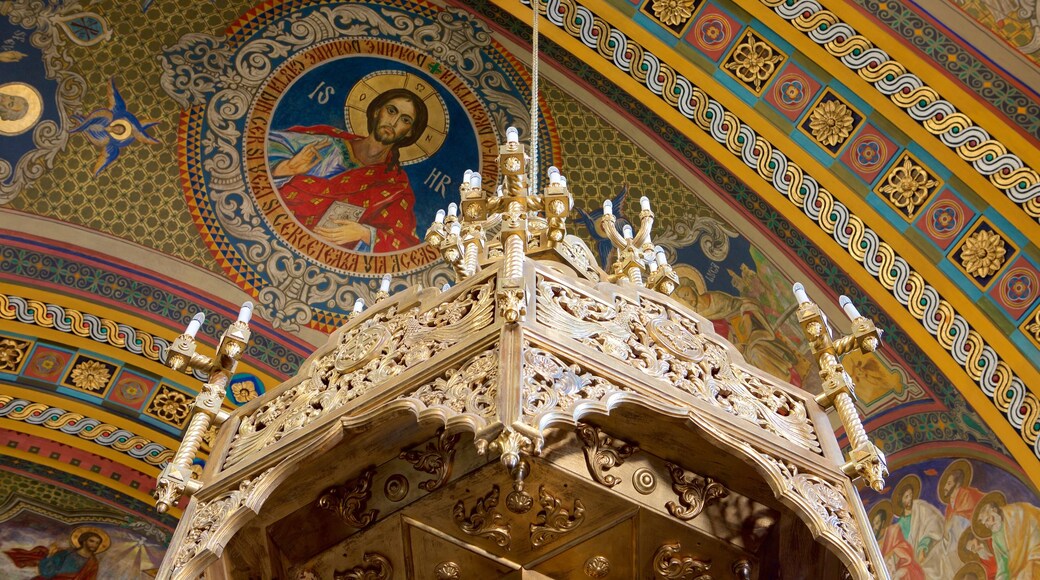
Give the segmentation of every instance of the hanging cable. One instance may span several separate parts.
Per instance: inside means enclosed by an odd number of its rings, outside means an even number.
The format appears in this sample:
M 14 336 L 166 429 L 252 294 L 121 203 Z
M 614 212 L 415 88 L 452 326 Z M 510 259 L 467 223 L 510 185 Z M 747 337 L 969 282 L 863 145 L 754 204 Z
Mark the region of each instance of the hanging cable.
M 538 165 L 538 112 L 539 90 L 539 33 L 538 28 L 540 0 L 531 0 L 533 18 L 532 27 L 532 91 L 530 129 L 531 149 L 531 169 L 528 190 L 532 195 L 536 190 Z

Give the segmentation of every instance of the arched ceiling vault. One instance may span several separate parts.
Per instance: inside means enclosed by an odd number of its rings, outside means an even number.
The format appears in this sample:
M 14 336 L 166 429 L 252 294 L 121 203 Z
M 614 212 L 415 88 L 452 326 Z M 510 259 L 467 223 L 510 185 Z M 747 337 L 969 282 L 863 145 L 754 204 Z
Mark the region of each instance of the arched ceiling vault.
M 1017 342 L 1006 332 L 1007 322 L 991 315 L 961 281 L 949 280 L 949 265 L 915 240 L 915 232 L 869 195 L 868 185 L 832 170 L 804 144 L 804 136 L 776 121 L 777 115 L 745 91 L 732 89 L 718 70 L 705 71 L 680 51 L 688 48 L 679 42 L 665 42 L 641 20 L 637 7 L 598 6 L 592 23 L 582 23 L 583 7 L 575 2 L 554 2 L 549 9 L 559 11 L 557 26 L 544 26 L 541 33 L 621 87 L 647 109 L 656 112 L 740 178 L 825 253 L 911 336 L 914 342 L 945 368 L 963 358 L 959 371 L 950 375 L 960 391 L 991 425 L 1029 474 L 1037 472 L 1035 418 L 1036 396 L 1026 385 L 1037 384 L 1038 372 L 1031 359 L 1036 347 Z M 954 83 L 849 6 L 802 3 L 816 12 L 812 18 L 786 20 L 765 2 L 739 2 L 757 29 L 783 38 L 832 78 L 832 84 L 862 99 L 873 111 L 869 118 L 900 136 L 903 143 L 920 146 L 951 174 L 947 178 L 987 211 L 1005 221 L 1011 231 L 1030 240 L 1037 233 L 1036 210 L 1029 202 L 1017 204 L 1011 196 L 1019 186 L 1040 192 L 1035 170 L 1013 152 L 1035 152 L 1035 139 L 1023 137 L 1017 129 L 984 107 L 978 107 L 976 98 Z M 915 122 L 908 112 L 840 60 L 836 41 L 828 51 L 798 29 L 818 30 L 855 21 L 860 45 L 880 48 L 918 80 L 921 100 L 948 102 L 953 110 L 971 111 L 971 117 L 962 114 L 960 123 L 974 124 L 989 132 L 991 145 L 999 150 L 1004 143 L 1008 163 L 1019 165 L 1020 178 L 1005 196 L 989 168 L 974 166 L 940 139 L 944 131 L 930 132 L 928 124 Z M 791 185 L 774 181 L 782 171 L 754 161 L 769 157 L 738 140 L 741 133 L 752 136 L 767 149 L 778 153 L 794 171 L 815 180 L 825 191 L 820 197 L 825 208 L 843 208 L 841 217 L 812 219 L 812 211 L 790 194 Z M 999 358 L 951 357 L 952 338 L 919 321 L 926 310 L 930 316 L 937 306 L 913 303 L 938 299 L 943 318 L 960 318 L 972 334 L 973 346 Z M 1014 393 L 1010 398 L 1024 408 L 1029 419 L 1017 430 L 1013 424 L 1017 410 L 987 397 L 974 364 L 995 364 Z M 838 226 L 854 227 L 853 241 L 887 246 L 886 266 L 908 269 L 897 277 L 874 273 L 863 250 L 857 250 Z M 527 6 L 503 1 L 495 4 L 522 21 L 530 17 Z M 710 118 L 711 111 L 729 112 L 735 121 L 733 128 Z M 655 68 L 640 72 L 637 63 L 652 62 Z M 897 281 L 918 287 L 908 293 Z M 615 47 L 600 38 L 617 38 Z M 673 90 L 676 96 L 661 97 Z M 924 287 L 934 292 L 922 295 Z
M 923 8 L 911 1 L 840 0 L 554 0 L 542 5 L 542 156 L 568 174 L 578 208 L 591 214 L 605 198 L 619 198 L 631 216 L 639 195 L 652 198 L 663 245 L 683 268 L 685 299 L 725 330 L 750 361 L 812 389 L 806 348 L 790 318 L 789 282 L 802 280 L 838 327 L 847 326 L 836 297 L 845 293 L 888 334 L 879 358 L 850 362 L 869 433 L 889 453 L 893 471 L 934 478 L 952 456 L 995 467 L 1034 504 L 1040 474 L 1040 249 L 1040 69 L 1024 12 L 992 17 L 984 2 L 960 0 Z M 404 45 L 412 56 L 393 56 L 418 79 L 442 81 L 445 116 L 467 114 L 475 133 L 508 117 L 522 127 L 530 86 L 530 1 L 187 2 L 134 5 L 9 2 L 0 7 L 0 83 L 31 85 L 43 96 L 41 123 L 52 122 L 57 139 L 0 133 L 0 156 L 15 174 L 0 190 L 0 369 L 0 475 L 42 482 L 32 499 L 0 496 L 0 525 L 25 510 L 54 517 L 53 499 L 71 491 L 86 498 L 63 513 L 123 511 L 167 534 L 177 517 L 151 515 L 148 494 L 163 461 L 174 450 L 199 381 L 164 367 L 165 350 L 198 308 L 209 312 L 201 348 L 210 349 L 246 298 L 258 303 L 253 340 L 226 403 L 231 409 L 292 375 L 359 296 L 372 298 L 383 270 L 394 274 L 396 285 L 443 282 L 446 269 L 432 263 L 411 269 L 363 257 L 334 270 L 287 241 L 284 263 L 257 258 L 278 245 L 220 215 L 251 215 L 253 225 L 278 221 L 249 202 L 262 172 L 241 159 L 241 174 L 227 169 L 220 139 L 248 158 L 250 128 L 263 137 L 314 96 L 290 92 L 308 67 L 333 66 L 303 41 L 287 55 L 256 57 L 271 69 L 252 79 L 240 51 L 262 37 L 288 34 L 281 24 L 320 6 L 358 12 L 360 35 L 373 44 L 348 57 L 375 61 Z M 224 90 L 272 93 L 271 114 L 224 118 L 236 106 L 215 106 Z M 134 140 L 116 147 L 111 126 L 88 138 L 89 121 L 114 116 L 138 123 Z M 379 20 L 400 12 L 429 27 L 422 46 L 404 32 Z M 500 74 L 505 87 L 496 93 L 467 76 L 467 57 Z M 414 209 L 420 221 L 458 194 L 431 188 Z M 409 171 L 414 188 L 435 174 L 420 161 Z M 574 214 L 571 230 L 594 244 L 600 240 Z M 487 152 L 476 151 L 473 164 L 489 163 Z M 41 29 L 48 42 L 28 43 Z

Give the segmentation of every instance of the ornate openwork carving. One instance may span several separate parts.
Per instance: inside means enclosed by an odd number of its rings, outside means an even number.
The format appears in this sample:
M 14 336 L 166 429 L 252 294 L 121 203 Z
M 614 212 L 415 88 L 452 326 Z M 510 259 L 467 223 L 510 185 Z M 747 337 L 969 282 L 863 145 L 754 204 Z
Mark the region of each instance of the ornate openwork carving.
M 497 412 L 496 400 L 498 389 L 499 352 L 497 348 L 491 348 L 471 359 L 462 368 L 446 371 L 444 375 L 422 386 L 407 396 L 419 400 L 428 407 L 444 405 L 459 413 L 471 413 L 492 420 Z
M 576 432 L 583 445 L 583 450 L 587 467 L 591 476 L 599 483 L 608 487 L 613 487 L 620 483 L 621 479 L 606 472 L 616 465 L 621 465 L 627 457 L 638 451 L 638 447 L 613 438 L 595 427 L 584 423 L 578 423 Z
M 419 484 L 419 488 L 429 492 L 434 491 L 442 486 L 450 477 L 455 451 L 455 447 L 460 438 L 459 434 L 448 435 L 442 431 L 435 441 L 428 443 L 424 451 L 412 449 L 401 453 L 400 458 L 410 462 L 416 470 L 436 475 L 434 479 L 424 481 Z
M 670 501 L 665 504 L 670 514 L 681 520 L 687 521 L 694 518 L 702 512 L 706 504 L 712 501 L 729 495 L 729 491 L 723 486 L 709 477 L 704 477 L 691 472 L 688 476 L 684 469 L 676 464 L 665 463 L 673 480 L 672 488 L 679 496 L 680 505 L 675 502 Z
M 491 540 L 497 545 L 509 550 L 511 541 L 510 528 L 503 515 L 494 509 L 498 504 L 500 495 L 500 488 L 495 484 L 489 493 L 478 499 L 467 517 L 463 499 L 457 502 L 452 511 L 454 521 L 462 532 L 472 536 L 483 537 Z
M 619 298 L 613 306 L 592 297 L 585 296 L 567 286 L 544 277 L 538 277 L 537 319 L 543 324 L 557 329 L 585 345 L 623 362 L 654 378 L 663 380 L 680 390 L 815 453 L 823 454 L 804 404 L 767 380 L 747 372 L 735 365 L 730 353 L 720 340 L 701 333 L 695 321 L 676 311 L 655 303 L 644 296 L 638 305 Z
M 523 381 L 522 408 L 525 422 L 535 424 L 538 417 L 554 411 L 571 412 L 580 401 L 603 401 L 611 394 L 630 390 L 614 384 L 596 375 L 585 371 L 580 365 L 568 364 L 550 352 L 525 344 L 523 359 Z
M 317 359 L 306 372 L 307 379 L 282 393 L 243 418 L 231 446 L 225 467 L 235 465 L 245 456 L 276 442 L 406 370 L 427 360 L 492 322 L 494 317 L 494 281 L 474 287 L 452 301 L 440 304 L 423 313 L 417 307 L 399 314 L 394 306 L 372 316 L 342 335 L 335 350 Z M 482 403 L 474 402 L 478 409 Z
M 318 506 L 323 509 L 335 512 L 345 523 L 357 528 L 364 528 L 373 523 L 378 516 L 378 510 L 370 510 L 366 512 L 364 510 L 371 496 L 371 482 L 377 470 L 373 465 L 363 471 L 358 477 L 340 486 L 334 486 L 328 489 L 318 500 Z
M 238 487 L 208 502 L 199 502 L 191 518 L 190 527 L 173 561 L 172 567 L 174 571 L 180 570 L 198 554 L 210 538 L 215 528 L 225 521 L 238 510 L 247 504 L 258 485 L 274 468 L 270 468 L 253 478 L 242 481 Z
M 710 560 L 701 560 L 688 556 L 676 556 L 681 549 L 681 544 L 677 542 L 662 544 L 654 554 L 652 567 L 656 576 L 672 580 L 712 580 L 710 574 L 705 573 L 711 566 Z
M 366 552 L 362 557 L 363 564 L 344 571 L 336 570 L 333 575 L 334 580 L 387 580 L 393 577 L 393 570 L 390 560 L 385 556 L 376 552 Z
M 571 512 L 562 507 L 560 501 L 541 486 L 539 486 L 539 502 L 542 508 L 536 516 L 536 522 L 530 526 L 530 539 L 532 546 L 537 548 L 552 542 L 560 536 L 570 532 L 576 528 L 585 520 L 585 509 L 580 499 L 575 499 Z
M 852 509 L 845 494 L 837 485 L 811 474 L 803 473 L 793 464 L 767 455 L 762 455 L 780 474 L 786 487 L 794 492 L 808 504 L 819 517 L 825 528 L 831 531 L 856 551 L 869 566 L 869 559 L 864 542 L 852 513 Z

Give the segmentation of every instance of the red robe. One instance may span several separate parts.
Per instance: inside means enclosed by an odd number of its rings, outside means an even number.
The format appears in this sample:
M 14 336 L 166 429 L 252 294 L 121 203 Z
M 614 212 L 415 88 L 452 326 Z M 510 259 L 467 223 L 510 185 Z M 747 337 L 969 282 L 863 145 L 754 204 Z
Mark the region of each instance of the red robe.
M 971 521 L 975 507 L 985 494 L 981 491 L 972 487 L 959 486 L 951 495 L 945 510 L 945 518 L 948 522 L 953 515 L 959 515 Z
M 898 525 L 889 525 L 883 532 L 880 544 L 881 551 L 891 576 L 895 579 L 910 580 L 927 580 L 923 570 L 920 565 L 915 559 L 914 549 L 907 540 Z
M 30 550 L 14 549 L 5 551 L 17 568 L 22 568 L 38 566 L 40 562 L 49 556 L 49 549 L 44 546 L 38 546 Z M 61 574 L 46 578 L 42 576 L 36 576 L 31 580 L 96 580 L 99 566 L 97 558 L 92 555 L 84 564 L 78 572 Z
M 304 174 L 294 176 L 277 188 L 286 206 L 306 228 L 315 228 L 334 201 L 342 201 L 364 209 L 358 223 L 375 229 L 375 240 L 371 251 L 381 253 L 403 250 L 421 243 L 416 234 L 416 220 L 413 208 L 415 199 L 406 174 L 400 167 L 391 169 L 387 162 L 350 169 L 330 177 L 318 177 Z M 310 127 L 290 127 L 289 132 L 331 136 L 348 142 L 363 138 L 330 126 L 321 125 Z

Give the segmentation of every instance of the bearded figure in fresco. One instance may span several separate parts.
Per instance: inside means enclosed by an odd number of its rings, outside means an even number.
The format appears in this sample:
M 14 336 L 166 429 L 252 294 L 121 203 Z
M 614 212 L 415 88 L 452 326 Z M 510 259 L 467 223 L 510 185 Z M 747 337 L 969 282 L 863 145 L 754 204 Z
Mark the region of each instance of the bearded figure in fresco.
M 412 91 L 401 87 L 385 91 L 371 101 L 366 111 L 368 135 L 358 136 L 328 125 L 290 127 L 287 131 L 272 131 L 269 136 L 268 155 L 272 178 L 288 210 L 306 227 L 335 244 L 359 251 L 392 252 L 416 245 L 420 242 L 416 234 L 415 197 L 406 174 L 400 167 L 399 150 L 417 142 L 427 127 L 428 111 L 425 103 Z
M 1040 577 L 1040 508 L 1024 502 L 1007 504 L 1003 493 L 995 491 L 987 494 L 979 502 L 974 511 L 972 521 L 972 529 L 979 538 L 990 538 L 996 562 L 995 580 L 1034 580 Z
M 982 491 L 970 486 L 973 472 L 969 462 L 963 459 L 952 462 L 944 471 L 939 480 L 937 490 L 940 501 L 946 505 L 944 516 L 943 535 L 940 545 L 935 548 L 941 555 L 942 578 L 952 577 L 964 564 L 958 552 L 958 543 L 966 529 L 970 528 L 972 515 L 976 506 L 984 495 Z
M 80 527 L 73 531 L 71 538 L 72 548 L 59 550 L 55 547 L 38 546 L 30 550 L 20 549 L 13 549 L 5 552 L 18 568 L 37 567 L 39 574 L 31 580 L 97 580 L 99 565 L 97 554 L 105 551 L 110 546 L 110 539 L 104 531 L 93 527 Z
M 881 550 L 895 578 L 905 578 L 909 580 L 942 578 L 942 550 L 937 548 L 943 537 L 943 515 L 937 508 L 920 498 L 921 480 L 917 475 L 910 474 L 903 478 L 896 486 L 893 493 L 893 502 L 896 506 L 897 517 L 895 523 L 885 532 L 881 544 Z

